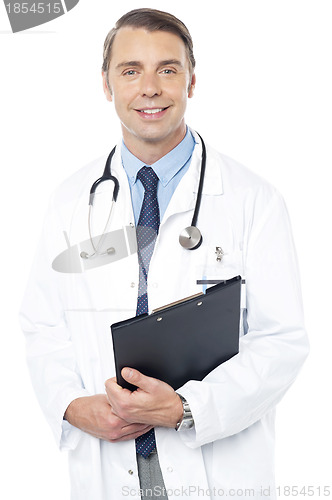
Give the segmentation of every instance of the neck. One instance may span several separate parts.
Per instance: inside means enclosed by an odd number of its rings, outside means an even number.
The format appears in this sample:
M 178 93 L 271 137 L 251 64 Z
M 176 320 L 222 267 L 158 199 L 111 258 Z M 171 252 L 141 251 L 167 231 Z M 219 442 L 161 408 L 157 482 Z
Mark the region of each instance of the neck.
M 126 146 L 131 153 L 137 158 L 147 165 L 152 165 L 171 151 L 183 140 L 186 134 L 186 125 L 185 125 L 171 137 L 168 137 L 163 140 L 144 139 L 138 138 L 129 133 L 127 129 L 123 129 L 123 139 Z

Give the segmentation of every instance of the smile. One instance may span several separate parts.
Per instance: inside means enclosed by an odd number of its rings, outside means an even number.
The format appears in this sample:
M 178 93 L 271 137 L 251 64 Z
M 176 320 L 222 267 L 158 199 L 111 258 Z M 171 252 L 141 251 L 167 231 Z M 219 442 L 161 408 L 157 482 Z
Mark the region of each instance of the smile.
M 150 109 L 140 110 L 141 113 L 153 114 L 158 113 L 162 111 L 167 108 L 158 108 L 154 109 Z
M 162 117 L 165 113 L 167 111 L 168 107 L 164 107 L 166 108 L 154 108 L 138 109 L 136 110 L 140 115 L 141 116 L 145 118 L 157 118 Z

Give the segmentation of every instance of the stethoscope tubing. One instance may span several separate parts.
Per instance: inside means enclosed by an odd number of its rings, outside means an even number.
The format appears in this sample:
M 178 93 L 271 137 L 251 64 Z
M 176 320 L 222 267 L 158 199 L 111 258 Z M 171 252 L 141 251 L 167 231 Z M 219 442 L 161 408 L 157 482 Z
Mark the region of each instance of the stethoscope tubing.
M 180 245 L 187 249 L 192 250 L 198 248 L 202 241 L 202 236 L 197 226 L 197 221 L 201 203 L 203 186 L 204 182 L 206 166 L 206 149 L 205 144 L 201 136 L 197 133 L 201 141 L 202 147 L 201 165 L 199 182 L 195 207 L 191 225 L 183 230 L 179 237 Z M 99 254 L 99 247 L 100 247 L 105 235 L 106 227 L 96 247 L 93 241 L 91 231 L 91 213 L 93 206 L 94 198 L 96 190 L 101 183 L 108 180 L 113 181 L 114 185 L 112 200 L 112 206 L 106 225 L 107 226 L 110 220 L 111 215 L 114 203 L 116 203 L 120 187 L 118 179 L 111 174 L 111 167 L 112 159 L 116 149 L 116 145 L 110 153 L 106 161 L 104 171 L 101 177 L 95 181 L 91 187 L 89 197 L 89 214 L 88 218 L 89 234 L 94 253 L 89 255 L 84 251 L 84 258 L 88 258 Z
M 116 145 L 110 153 L 106 161 L 106 162 L 103 174 L 100 178 L 95 181 L 91 187 L 90 192 L 89 201 L 89 205 L 93 205 L 94 198 L 95 192 L 98 186 L 103 182 L 109 180 L 113 181 L 114 185 L 112 200 L 116 203 L 119 191 L 119 182 L 117 178 L 111 174 L 111 165 L 112 159 L 116 149 Z
M 201 167 L 199 183 L 197 195 L 195 207 L 193 216 L 191 226 L 196 226 L 202 197 L 202 193 L 205 175 L 206 165 L 206 149 L 205 144 L 201 136 L 197 133 L 201 141 L 202 147 Z

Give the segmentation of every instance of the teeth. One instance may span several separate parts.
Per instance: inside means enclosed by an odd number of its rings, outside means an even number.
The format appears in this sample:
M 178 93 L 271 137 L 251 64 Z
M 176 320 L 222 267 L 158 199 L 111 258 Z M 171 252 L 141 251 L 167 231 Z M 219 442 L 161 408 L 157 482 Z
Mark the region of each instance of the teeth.
M 142 110 L 139 112 L 149 114 L 153 114 L 163 111 L 164 108 L 159 108 L 157 109 L 148 109 Z

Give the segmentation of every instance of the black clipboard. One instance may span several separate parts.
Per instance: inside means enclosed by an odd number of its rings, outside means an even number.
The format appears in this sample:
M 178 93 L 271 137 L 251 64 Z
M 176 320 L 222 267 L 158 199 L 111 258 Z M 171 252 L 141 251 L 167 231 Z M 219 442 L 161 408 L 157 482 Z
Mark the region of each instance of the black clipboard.
M 128 319 L 111 325 L 117 382 L 122 387 L 135 391 L 136 387 L 125 381 L 121 375 L 121 370 L 125 367 L 135 368 L 144 374 L 164 381 L 170 385 L 176 390 L 189 380 L 201 380 L 212 370 L 238 353 L 239 349 L 240 302 L 241 294 L 241 276 L 237 276 L 207 289 L 206 293 L 179 302 L 156 311 L 149 315 L 145 314 Z

